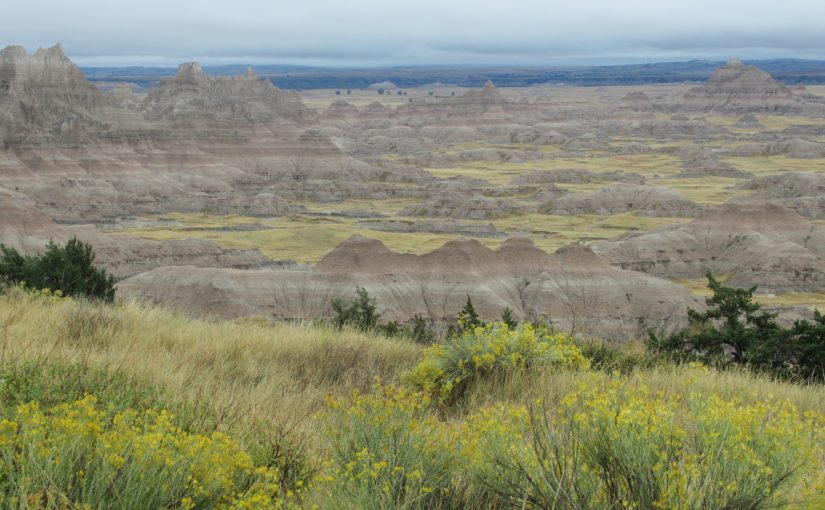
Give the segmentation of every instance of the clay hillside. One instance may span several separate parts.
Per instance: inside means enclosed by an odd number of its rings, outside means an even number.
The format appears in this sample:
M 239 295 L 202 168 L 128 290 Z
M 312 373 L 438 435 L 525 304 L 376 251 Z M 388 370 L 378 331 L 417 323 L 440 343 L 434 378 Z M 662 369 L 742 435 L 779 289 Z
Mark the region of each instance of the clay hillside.
M 685 290 L 666 281 L 610 266 L 582 245 L 573 245 L 550 255 L 538 249 L 527 238 L 508 239 L 498 250 L 491 250 L 472 240 L 451 241 L 435 251 L 420 256 L 394 253 L 378 241 L 354 236 L 337 247 L 311 271 L 240 271 L 184 267 L 159 269 L 122 281 L 118 287 L 122 295 L 169 304 L 188 313 L 227 318 L 249 315 L 264 315 L 283 320 L 299 320 L 330 315 L 329 299 L 338 296 L 354 296 L 355 286 L 363 286 L 378 301 L 384 319 L 405 322 L 418 315 L 444 321 L 454 317 L 470 294 L 480 315 L 488 319 L 499 317 L 502 307 L 510 307 L 519 318 L 543 318 L 563 329 L 586 335 L 609 334 L 618 338 L 633 338 L 649 328 L 669 328 L 681 325 L 680 321 L 673 322 L 670 318 L 683 316 L 688 306 L 696 307 L 700 303 Z

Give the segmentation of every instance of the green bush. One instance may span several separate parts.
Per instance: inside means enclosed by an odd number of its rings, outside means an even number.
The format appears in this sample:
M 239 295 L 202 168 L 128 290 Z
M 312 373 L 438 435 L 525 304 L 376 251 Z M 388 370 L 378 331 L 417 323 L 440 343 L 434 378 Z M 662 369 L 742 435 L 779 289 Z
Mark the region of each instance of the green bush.
M 348 326 L 364 332 L 375 330 L 379 323 L 380 315 L 376 310 L 375 300 L 371 299 L 366 289 L 362 287 L 356 287 L 357 299 L 347 302 L 340 298 L 336 298 L 332 300 L 331 304 L 334 314 L 332 321 L 334 326 L 339 329 Z
M 331 303 L 333 314 L 332 322 L 335 328 L 340 329 L 344 327 L 348 327 L 365 332 L 373 332 L 389 337 L 407 337 L 418 343 L 426 344 L 434 342 L 434 334 L 427 320 L 418 315 L 414 316 L 409 325 L 393 321 L 382 323 L 380 321 L 381 314 L 377 312 L 377 307 L 374 299 L 370 297 L 368 291 L 362 287 L 356 287 L 357 298 L 347 302 L 340 298 L 333 299 Z
M 650 332 L 647 348 L 653 353 L 666 356 L 677 361 L 689 361 L 696 360 L 717 366 L 739 364 L 784 377 L 811 380 L 825 380 L 825 319 L 817 310 L 813 322 L 799 320 L 790 328 L 783 328 L 778 323 L 776 314 L 762 311 L 760 305 L 752 300 L 756 287 L 741 289 L 725 287 L 708 272 L 708 285 L 714 294 L 706 300 L 709 309 L 701 313 L 689 308 L 688 315 L 690 324 L 688 328 L 667 336 L 659 337 Z
M 531 324 L 522 324 L 512 330 L 505 323 L 495 322 L 466 331 L 460 336 L 452 337 L 442 344 L 436 344 L 427 349 L 421 362 L 404 376 L 406 381 L 426 392 L 448 400 L 460 396 L 473 379 L 494 372 L 512 369 L 525 369 L 537 365 L 564 368 L 587 368 L 588 362 L 571 338 L 560 334 L 551 333 L 544 328 L 535 329 Z
M 614 346 L 602 342 L 591 341 L 579 343 L 583 355 L 589 360 L 592 369 L 610 373 L 618 371 L 623 374 L 629 374 L 636 370 L 651 368 L 662 362 L 658 357 L 632 348 L 628 346 Z
M 114 281 L 112 275 L 107 275 L 105 270 L 93 266 L 95 256 L 91 247 L 73 237 L 62 247 L 50 241 L 44 253 L 36 256 L 23 256 L 13 249 L 0 245 L 0 279 L 12 284 L 24 284 L 31 288 L 39 290 L 47 289 L 58 292 L 65 296 L 77 296 L 103 300 L 110 302 L 114 300 L 115 294 Z

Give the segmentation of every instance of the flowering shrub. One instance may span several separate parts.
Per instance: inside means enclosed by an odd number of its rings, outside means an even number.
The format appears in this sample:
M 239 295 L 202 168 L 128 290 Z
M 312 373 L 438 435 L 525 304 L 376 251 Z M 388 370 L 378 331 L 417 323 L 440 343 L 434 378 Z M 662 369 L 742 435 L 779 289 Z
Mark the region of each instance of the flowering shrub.
M 497 322 L 471 329 L 443 344 L 436 344 L 427 349 L 421 362 L 404 377 L 407 382 L 420 389 L 441 399 L 447 399 L 459 396 L 465 389 L 470 380 L 498 370 L 527 368 L 538 365 L 562 368 L 587 368 L 588 361 L 569 337 L 525 324 L 512 329 L 506 324 Z
M 326 463 L 326 471 L 321 482 L 327 489 L 324 500 L 337 502 L 339 508 L 397 509 L 432 508 L 440 497 L 444 497 L 454 465 L 454 456 L 441 431 L 441 423 L 428 411 L 430 402 L 428 395 L 399 387 L 375 385 L 372 394 L 355 394 L 349 402 L 331 401 L 325 418 L 327 435 L 332 447 L 331 457 Z
M 515 506 L 570 509 L 647 508 L 703 509 L 708 508 L 762 508 L 786 505 L 804 507 L 805 501 L 797 491 L 803 472 L 817 472 L 810 446 L 817 440 L 818 424 L 811 418 L 804 418 L 791 404 L 770 402 L 747 405 L 710 396 L 691 395 L 685 402 L 624 382 L 614 382 L 606 388 L 584 388 L 567 396 L 560 405 L 549 410 L 538 406 L 529 414 L 515 415 L 517 425 L 503 425 L 517 432 L 529 424 L 529 433 L 505 435 L 501 426 L 509 420 L 474 417 L 468 421 L 484 439 L 477 449 L 485 459 L 474 465 L 475 474 L 503 501 Z M 499 410 L 494 416 L 507 416 Z
M 9 419 L 0 419 L 0 506 L 36 508 L 281 508 L 276 474 L 267 468 L 256 467 L 248 454 L 229 436 L 217 432 L 208 436 L 187 433 L 174 425 L 172 416 L 165 412 L 148 411 L 139 413 L 128 409 L 109 418 L 91 396 L 70 404 L 61 404 L 46 412 L 35 403 L 20 405 Z

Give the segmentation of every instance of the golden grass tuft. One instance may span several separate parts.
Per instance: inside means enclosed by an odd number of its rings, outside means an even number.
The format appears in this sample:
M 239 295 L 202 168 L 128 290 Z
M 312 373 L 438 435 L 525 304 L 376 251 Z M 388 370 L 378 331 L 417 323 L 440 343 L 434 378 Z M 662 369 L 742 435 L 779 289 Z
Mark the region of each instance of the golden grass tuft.
M 256 422 L 274 424 L 306 422 L 319 409 L 327 395 L 347 395 L 354 389 L 367 389 L 377 376 L 391 381 L 417 361 L 421 349 L 411 342 L 303 324 L 273 324 L 266 320 L 247 319 L 227 322 L 196 320 L 156 307 L 124 301 L 111 306 L 67 299 L 44 298 L 13 289 L 0 297 L 0 334 L 2 362 L 29 361 L 80 363 L 131 376 L 137 380 L 160 385 L 177 398 L 195 408 L 205 407 L 214 412 L 225 427 L 234 430 Z

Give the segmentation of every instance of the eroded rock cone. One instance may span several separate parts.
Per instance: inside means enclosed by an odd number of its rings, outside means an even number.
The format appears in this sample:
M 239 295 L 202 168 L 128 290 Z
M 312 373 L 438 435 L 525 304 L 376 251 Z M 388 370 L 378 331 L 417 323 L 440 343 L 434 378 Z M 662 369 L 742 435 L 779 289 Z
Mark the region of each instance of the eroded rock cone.
M 804 93 L 795 93 L 783 84 L 755 66 L 746 65 L 737 59 L 733 59 L 716 71 L 705 85 L 691 89 L 683 98 L 686 104 L 694 109 L 723 111 L 732 113 L 758 111 L 779 113 L 806 111 L 822 113 L 823 109 L 823 102 Z

